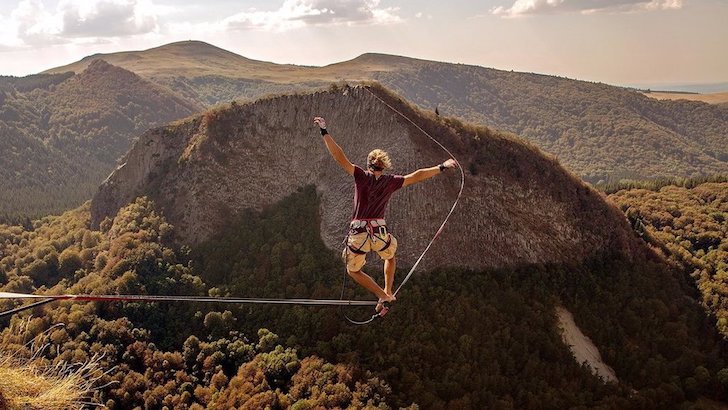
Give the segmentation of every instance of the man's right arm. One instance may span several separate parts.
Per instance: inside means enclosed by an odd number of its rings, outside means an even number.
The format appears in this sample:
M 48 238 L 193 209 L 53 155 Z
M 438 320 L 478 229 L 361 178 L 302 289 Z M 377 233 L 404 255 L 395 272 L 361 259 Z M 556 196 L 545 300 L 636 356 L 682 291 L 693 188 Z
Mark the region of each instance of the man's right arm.
M 314 118 L 314 123 L 319 126 L 326 146 L 331 155 L 342 168 L 350 175 L 354 175 L 354 165 L 350 162 L 341 148 L 328 133 L 324 119 L 320 117 Z

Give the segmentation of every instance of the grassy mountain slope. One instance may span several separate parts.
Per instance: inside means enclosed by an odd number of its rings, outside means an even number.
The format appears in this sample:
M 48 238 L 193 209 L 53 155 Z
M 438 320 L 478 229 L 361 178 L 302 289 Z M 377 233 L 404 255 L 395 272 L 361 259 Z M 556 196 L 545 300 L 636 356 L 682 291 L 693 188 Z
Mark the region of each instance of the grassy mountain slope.
M 236 77 L 245 72 L 239 70 L 254 71 L 264 71 L 274 69 L 277 65 L 249 59 L 202 42 L 194 41 L 186 41 L 165 45 L 140 52 L 134 51 L 91 55 L 75 63 L 45 71 L 48 73 L 58 73 L 71 71 L 77 73 L 84 71 L 92 62 L 98 59 L 102 59 L 113 65 L 119 66 L 143 76 L 157 76 L 172 72 L 176 75 L 194 76 L 204 74 L 215 74 Z
M 728 106 L 686 101 L 657 101 L 632 90 L 611 86 L 550 76 L 502 71 L 475 66 L 452 64 L 380 54 L 365 54 L 352 60 L 323 67 L 278 65 L 250 60 L 201 42 L 180 42 L 144 51 L 100 56 L 175 90 L 200 103 L 207 104 L 241 98 L 256 98 L 267 94 L 311 88 L 329 82 L 374 79 L 391 88 L 425 109 L 433 110 L 437 107 L 444 114 L 514 132 L 527 138 L 546 151 L 556 155 L 565 165 L 590 182 L 611 182 L 626 178 L 639 179 L 666 176 L 690 177 L 728 173 L 727 129 L 728 125 Z M 50 71 L 79 70 L 96 57 L 92 56 L 79 62 Z M 209 63 L 201 62 L 206 55 L 212 56 Z
M 2 79 L 3 88 L 0 109 L 0 125 L 3 147 L 0 157 L 0 193 L 11 200 L 0 203 L 0 216 L 43 215 L 77 205 L 90 197 L 94 189 L 115 166 L 117 160 L 130 146 L 132 139 L 149 127 L 189 115 L 200 107 L 130 72 L 97 60 L 86 70 L 74 76 L 63 74 L 52 76 L 43 75 L 23 79 L 7 78 Z
M 54 74 L 72 71 L 78 73 L 84 70 L 96 59 L 102 59 L 110 63 L 134 72 L 146 78 L 182 77 L 191 78 L 205 76 L 213 76 L 285 83 L 294 83 L 310 81 L 318 81 L 331 82 L 343 79 L 363 80 L 369 78 L 368 73 L 391 70 L 390 62 L 368 62 L 361 64 L 349 63 L 344 70 L 337 65 L 318 67 L 285 65 L 249 59 L 201 41 L 181 41 L 146 50 L 92 55 L 72 64 L 47 70 L 44 74 Z

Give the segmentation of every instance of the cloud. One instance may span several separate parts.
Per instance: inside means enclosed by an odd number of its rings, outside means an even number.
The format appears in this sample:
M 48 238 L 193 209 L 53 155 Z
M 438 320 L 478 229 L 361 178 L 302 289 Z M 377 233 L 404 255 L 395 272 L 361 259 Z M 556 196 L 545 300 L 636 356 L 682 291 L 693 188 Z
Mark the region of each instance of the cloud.
M 42 0 L 22 0 L 11 13 L 6 25 L 14 31 L 13 39 L 5 32 L 2 40 L 4 44 L 12 44 L 16 47 L 60 44 L 72 42 L 95 41 L 105 38 L 115 38 L 149 33 L 159 30 L 157 17 L 162 8 L 154 5 L 151 0 L 60 0 L 54 10 L 48 10 Z
M 28 45 L 51 44 L 55 44 L 63 42 L 57 35 L 61 29 L 61 22 L 58 16 L 46 9 L 44 3 L 40 0 L 23 0 L 18 5 L 11 13 L 11 25 L 15 27 L 17 39 L 21 42 Z
M 587 14 L 605 12 L 630 12 L 679 9 L 683 7 L 683 0 L 516 0 L 510 8 L 501 7 L 492 8 L 491 13 L 497 15 L 508 17 L 516 17 L 528 15 L 563 13 L 578 13 Z
M 63 0 L 59 3 L 58 10 L 62 16 L 63 28 L 61 35 L 71 37 L 120 37 L 148 33 L 158 30 L 158 24 L 156 11 L 151 1 L 145 0 Z
M 394 7 L 384 8 L 379 7 L 380 0 L 286 0 L 277 11 L 262 11 L 252 10 L 236 14 L 227 18 L 223 22 L 227 28 L 240 30 L 257 29 L 275 31 L 283 31 L 311 25 L 369 25 L 398 23 L 403 20 L 396 14 L 399 9 Z

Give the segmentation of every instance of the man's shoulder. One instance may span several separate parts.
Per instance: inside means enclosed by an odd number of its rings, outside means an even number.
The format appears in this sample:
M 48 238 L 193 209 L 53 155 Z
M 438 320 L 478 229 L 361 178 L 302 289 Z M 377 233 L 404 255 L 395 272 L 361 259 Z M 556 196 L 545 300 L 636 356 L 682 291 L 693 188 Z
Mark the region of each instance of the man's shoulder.
M 357 165 L 354 165 L 354 174 L 353 174 L 355 178 L 365 177 L 367 173 L 362 168 Z

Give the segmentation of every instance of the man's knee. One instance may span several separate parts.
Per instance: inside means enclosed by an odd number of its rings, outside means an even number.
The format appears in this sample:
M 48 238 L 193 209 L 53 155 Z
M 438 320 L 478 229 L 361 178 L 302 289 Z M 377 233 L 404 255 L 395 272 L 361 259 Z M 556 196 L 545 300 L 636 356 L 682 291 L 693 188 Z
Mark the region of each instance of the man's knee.
M 353 277 L 361 275 L 363 273 L 361 270 L 361 269 L 354 271 L 347 269 L 347 272 L 349 276 Z

